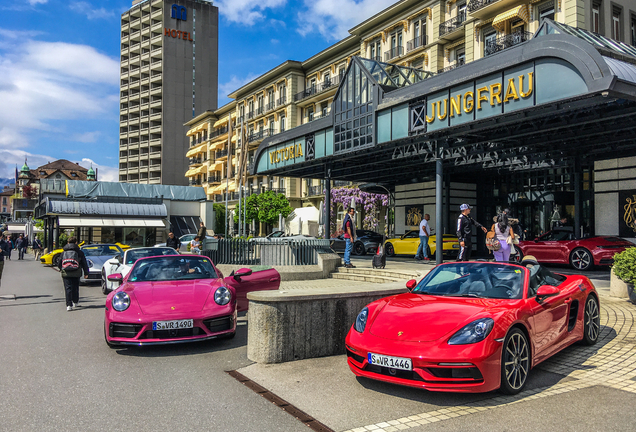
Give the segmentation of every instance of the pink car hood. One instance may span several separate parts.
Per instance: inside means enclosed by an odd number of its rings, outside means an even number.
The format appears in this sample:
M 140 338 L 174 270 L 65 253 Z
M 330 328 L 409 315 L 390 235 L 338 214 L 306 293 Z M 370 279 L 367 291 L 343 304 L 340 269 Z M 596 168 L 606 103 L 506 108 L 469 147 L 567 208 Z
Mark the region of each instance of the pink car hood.
M 140 282 L 132 284 L 128 284 L 124 289 L 128 294 L 135 297 L 141 309 L 142 313 L 147 315 L 158 314 L 167 314 L 171 313 L 180 314 L 184 312 L 194 312 L 201 311 L 204 307 L 209 296 L 215 289 L 221 285 L 220 279 L 200 279 L 196 280 L 169 281 L 149 282 Z

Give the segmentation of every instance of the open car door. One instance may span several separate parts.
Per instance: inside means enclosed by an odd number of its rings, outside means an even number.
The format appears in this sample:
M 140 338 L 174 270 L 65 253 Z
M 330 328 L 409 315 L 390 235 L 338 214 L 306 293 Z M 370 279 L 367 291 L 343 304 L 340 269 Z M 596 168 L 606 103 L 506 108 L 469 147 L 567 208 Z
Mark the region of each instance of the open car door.
M 266 290 L 278 290 L 280 285 L 281 278 L 279 273 L 275 269 L 271 269 L 253 272 L 251 269 L 244 268 L 236 271 L 229 276 L 224 278 L 225 284 L 234 288 L 237 296 L 237 311 L 239 312 L 248 310 L 247 292 Z

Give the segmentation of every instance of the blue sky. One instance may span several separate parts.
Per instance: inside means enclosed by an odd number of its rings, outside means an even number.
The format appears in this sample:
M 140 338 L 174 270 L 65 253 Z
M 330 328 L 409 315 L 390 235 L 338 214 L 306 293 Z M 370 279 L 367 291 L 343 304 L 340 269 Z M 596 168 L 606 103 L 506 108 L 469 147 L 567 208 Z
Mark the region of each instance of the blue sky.
M 100 180 L 117 181 L 118 152 L 120 15 L 132 5 L 132 0 L 78 1 L 46 0 L 0 0 L 0 12 L 4 18 L 0 21 L 0 178 L 13 178 L 16 163 L 20 168 L 27 156 L 30 169 L 60 158 L 99 168 Z M 286 60 L 304 60 L 347 35 L 347 30 L 391 4 L 397 0 L 223 0 L 213 2 L 219 9 L 219 106 L 228 102 L 227 94 Z

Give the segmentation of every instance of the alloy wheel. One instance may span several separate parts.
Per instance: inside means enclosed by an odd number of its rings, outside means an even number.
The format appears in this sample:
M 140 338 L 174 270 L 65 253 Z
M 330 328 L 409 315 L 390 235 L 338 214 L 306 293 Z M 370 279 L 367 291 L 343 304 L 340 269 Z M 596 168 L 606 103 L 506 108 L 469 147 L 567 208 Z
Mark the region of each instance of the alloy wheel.
M 600 316 L 599 311 L 598 304 L 594 297 L 590 297 L 586 303 L 585 316 L 585 321 L 586 341 L 591 344 L 595 343 L 598 339 L 600 328 Z
M 592 259 L 589 252 L 583 249 L 578 249 L 573 251 L 571 259 L 572 266 L 576 269 L 581 270 L 586 270 L 591 267 Z
M 529 354 L 528 345 L 524 336 L 521 332 L 516 332 L 511 335 L 505 348 L 504 363 L 505 379 L 512 390 L 519 390 L 524 386 L 529 372 Z

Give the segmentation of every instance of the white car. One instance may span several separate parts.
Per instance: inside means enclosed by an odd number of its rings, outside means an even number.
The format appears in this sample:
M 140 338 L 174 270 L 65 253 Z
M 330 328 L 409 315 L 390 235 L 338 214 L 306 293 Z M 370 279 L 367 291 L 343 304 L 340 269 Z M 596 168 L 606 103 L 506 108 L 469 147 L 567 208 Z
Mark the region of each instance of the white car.
M 181 243 L 181 246 L 179 252 L 188 252 L 188 246 L 190 243 L 197 235 L 196 233 L 192 234 L 186 234 L 182 235 L 179 239 Z M 164 243 L 157 244 L 153 247 L 166 247 L 166 243 L 164 242 Z M 206 238 L 210 238 L 209 236 Z
M 118 273 L 124 276 L 130 271 L 133 265 L 138 259 L 148 257 L 166 255 L 174 255 L 179 254 L 175 249 L 168 247 L 144 247 L 140 248 L 132 248 L 125 251 L 123 255 L 119 254 L 105 262 L 101 270 L 101 280 L 102 292 L 106 295 L 119 287 L 119 284 L 108 280 L 108 276 L 112 274 Z

